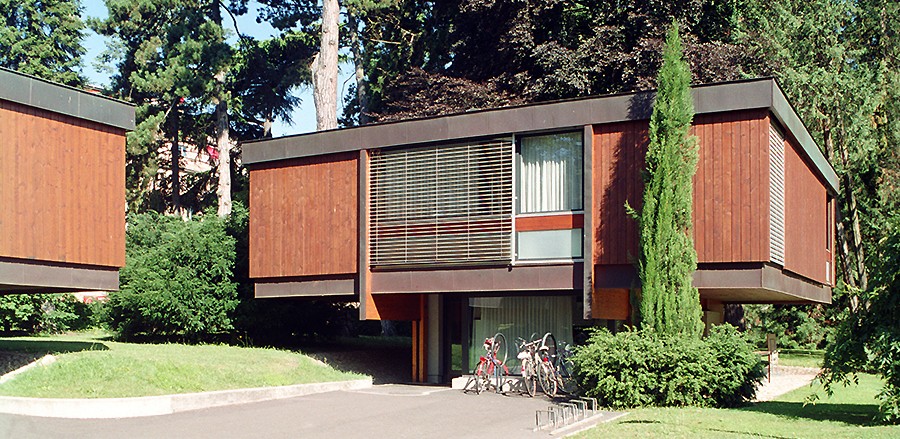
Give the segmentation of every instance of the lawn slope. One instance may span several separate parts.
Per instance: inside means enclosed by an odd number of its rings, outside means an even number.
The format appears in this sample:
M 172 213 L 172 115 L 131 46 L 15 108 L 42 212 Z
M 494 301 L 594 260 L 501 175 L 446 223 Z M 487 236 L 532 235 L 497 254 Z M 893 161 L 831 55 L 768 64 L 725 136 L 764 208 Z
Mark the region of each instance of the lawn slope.
M 6 350 L 54 353 L 59 359 L 49 366 L 34 368 L 1 385 L 0 395 L 57 398 L 99 398 L 145 396 L 233 389 L 349 380 L 367 378 L 363 375 L 341 372 L 299 353 L 271 349 L 247 348 L 217 345 L 137 344 L 102 341 L 82 336 L 60 337 L 0 338 L 0 350 Z

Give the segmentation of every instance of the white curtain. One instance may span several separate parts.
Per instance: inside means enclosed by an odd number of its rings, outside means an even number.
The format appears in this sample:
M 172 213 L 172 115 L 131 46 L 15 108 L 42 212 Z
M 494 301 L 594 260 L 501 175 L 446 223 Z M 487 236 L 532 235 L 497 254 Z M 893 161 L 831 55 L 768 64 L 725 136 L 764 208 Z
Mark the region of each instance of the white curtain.
M 539 136 L 523 137 L 520 142 L 519 193 L 519 213 L 532 213 L 577 210 L 582 210 L 582 133 L 567 133 Z
M 527 297 L 498 297 L 470 298 L 469 304 L 473 312 L 467 369 L 471 371 L 477 364 L 479 356 L 485 354 L 482 345 L 484 340 L 498 332 L 503 333 L 509 345 L 507 364 L 511 373 L 518 373 L 515 342 L 517 338 L 529 339 L 533 333 L 541 337 L 547 332 L 553 333 L 558 342 L 572 343 L 572 310 L 573 300 L 571 296 L 531 296 Z

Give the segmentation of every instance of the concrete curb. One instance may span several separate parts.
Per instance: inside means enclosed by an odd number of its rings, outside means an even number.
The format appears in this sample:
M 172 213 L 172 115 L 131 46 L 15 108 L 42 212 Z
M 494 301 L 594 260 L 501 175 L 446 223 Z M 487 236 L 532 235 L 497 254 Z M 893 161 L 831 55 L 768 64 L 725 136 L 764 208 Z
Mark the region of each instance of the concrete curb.
M 46 366 L 55 362 L 56 361 L 56 357 L 48 353 L 47 355 L 17 369 L 7 373 L 0 377 L 0 385 L 14 378 L 18 375 L 25 372 L 38 366 Z
M 12 397 L 0 397 L 0 413 L 8 414 L 60 418 L 93 419 L 140 417 L 164 415 L 187 411 L 224 406 L 281 399 L 335 391 L 367 389 L 372 387 L 372 378 L 337 382 L 302 384 L 286 386 L 229 390 L 144 397 L 93 399 L 63 399 Z

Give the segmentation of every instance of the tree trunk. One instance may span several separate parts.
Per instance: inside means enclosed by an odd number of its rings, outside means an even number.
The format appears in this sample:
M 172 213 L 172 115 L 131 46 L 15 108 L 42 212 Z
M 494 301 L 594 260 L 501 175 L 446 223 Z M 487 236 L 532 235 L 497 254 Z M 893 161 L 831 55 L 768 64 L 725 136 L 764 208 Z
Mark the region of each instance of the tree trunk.
M 263 138 L 271 138 L 272 136 L 273 116 L 270 111 L 266 116 L 266 117 L 263 123 Z
M 173 133 L 171 145 L 171 174 L 172 190 L 171 199 L 173 212 L 177 215 L 181 213 L 180 202 L 180 156 L 179 133 L 179 113 L 176 102 L 174 106 L 174 110 L 172 116 L 172 125 Z
M 313 59 L 311 67 L 312 75 L 314 104 L 316 112 L 317 131 L 337 128 L 337 97 L 339 16 L 340 6 L 338 0 L 323 0 L 322 13 L 322 27 L 320 51 Z
M 359 109 L 359 125 L 367 125 L 370 121 L 369 114 L 369 106 L 367 89 L 367 85 L 365 77 L 364 62 L 362 55 L 363 50 L 360 44 L 359 37 L 359 24 L 355 15 L 349 13 L 348 18 L 348 27 L 350 34 L 352 56 L 354 61 L 357 97 Z
M 838 259 L 841 265 L 845 283 L 853 288 L 857 287 L 856 274 L 851 268 L 850 262 L 851 256 L 844 226 L 842 213 L 843 201 L 840 197 L 836 201 L 836 233 L 838 244 Z M 826 156 L 831 164 L 835 163 L 833 134 L 830 128 L 830 122 L 823 122 L 822 129 L 824 135 Z
M 865 264 L 865 252 L 862 244 L 861 229 L 858 208 L 855 195 L 853 191 L 852 177 L 848 171 L 849 167 L 849 160 L 846 142 L 838 142 L 839 150 L 844 171 L 844 180 L 843 189 L 847 210 L 850 218 L 852 251 L 855 253 L 858 287 L 863 291 L 867 291 L 867 272 Z
M 217 190 L 218 200 L 218 208 L 217 213 L 219 217 L 224 217 L 229 216 L 232 210 L 231 187 L 230 157 L 231 143 L 228 115 L 228 110 L 227 97 L 224 89 L 225 71 L 221 71 L 215 75 L 216 85 L 216 107 L 215 111 L 216 129 L 216 137 L 217 147 L 219 155 L 217 168 L 218 172 L 218 186 Z

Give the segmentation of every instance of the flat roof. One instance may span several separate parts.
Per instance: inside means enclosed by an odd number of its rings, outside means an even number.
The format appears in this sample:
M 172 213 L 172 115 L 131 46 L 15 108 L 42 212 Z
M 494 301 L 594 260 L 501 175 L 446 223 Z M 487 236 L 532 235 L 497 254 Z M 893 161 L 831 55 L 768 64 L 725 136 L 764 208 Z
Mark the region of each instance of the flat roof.
M 0 67 L 0 100 L 5 100 L 73 117 L 127 130 L 133 130 L 135 126 L 135 110 L 132 104 L 39 78 L 12 70 Z
M 462 139 L 580 128 L 590 125 L 650 119 L 655 91 L 639 92 L 587 97 L 498 108 L 478 110 L 454 114 L 374 124 L 295 135 L 244 143 L 242 156 L 243 164 L 259 164 L 289 159 L 395 146 L 453 141 Z M 839 185 L 837 176 L 773 77 L 692 86 L 695 114 L 702 114 L 767 108 L 798 142 L 817 170 L 833 191 L 837 192 Z

